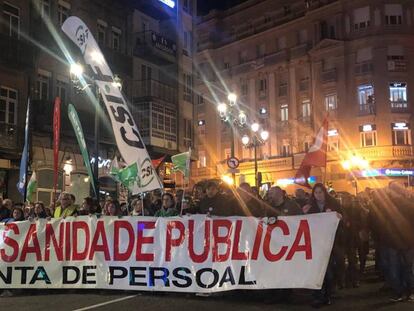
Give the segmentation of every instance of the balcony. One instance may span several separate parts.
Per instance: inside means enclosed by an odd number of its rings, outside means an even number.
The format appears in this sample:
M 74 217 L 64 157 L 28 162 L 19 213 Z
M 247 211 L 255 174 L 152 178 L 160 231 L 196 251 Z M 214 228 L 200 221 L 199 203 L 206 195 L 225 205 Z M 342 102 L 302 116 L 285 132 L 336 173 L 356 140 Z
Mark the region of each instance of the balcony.
M 177 103 L 177 89 L 171 86 L 156 80 L 148 79 L 150 80 L 139 80 L 133 82 L 133 92 L 134 102 L 138 100 L 138 101 L 145 100 L 151 100 L 152 98 L 156 98 L 169 103 L 176 105 Z
M 370 161 L 379 160 L 388 160 L 403 159 L 407 159 L 411 160 L 414 155 L 413 148 L 412 146 L 378 146 L 376 147 L 368 147 L 348 150 L 344 151 L 336 152 L 328 152 L 328 161 L 332 161 L 344 159 L 348 158 L 350 154 L 354 154 L 358 156 L 362 157 Z
M 405 60 L 388 60 L 387 63 L 387 67 L 389 72 L 406 72 L 407 70 L 407 61 Z
M 7 65 L 9 68 L 13 68 L 19 70 L 23 70 L 34 67 L 34 50 L 32 45 L 22 39 L 18 39 L 4 34 L 0 34 L 0 63 Z
M 133 52 L 134 56 L 136 56 L 144 59 L 155 64 L 162 66 L 174 64 L 176 60 L 177 47 L 175 42 L 153 31 L 146 31 L 134 35 L 134 40 L 135 44 Z
M 359 116 L 374 115 L 376 114 L 376 109 L 375 104 L 362 104 L 364 105 L 359 105 Z
M 311 46 L 311 44 L 309 43 L 304 43 L 295 47 L 291 48 L 291 54 L 290 52 L 291 58 L 298 58 L 303 56 L 307 54 L 308 50 L 310 50 Z
M 15 124 L 0 122 L 0 131 L 1 149 L 5 150 L 14 151 L 18 148 L 23 148 L 23 143 L 22 141 L 23 137 L 19 137 L 23 135 L 23 132 L 21 128 L 20 128 Z
M 334 69 L 327 70 L 322 72 L 321 77 L 322 83 L 326 83 L 335 82 L 337 81 L 337 73 L 336 68 L 332 68 Z
M 392 114 L 393 113 L 409 113 L 410 111 L 408 106 L 408 102 L 391 102 L 390 105 Z
M 374 71 L 374 67 L 372 63 L 370 62 L 363 62 L 365 63 L 357 64 L 356 63 L 355 70 L 355 75 L 358 76 L 372 74 Z

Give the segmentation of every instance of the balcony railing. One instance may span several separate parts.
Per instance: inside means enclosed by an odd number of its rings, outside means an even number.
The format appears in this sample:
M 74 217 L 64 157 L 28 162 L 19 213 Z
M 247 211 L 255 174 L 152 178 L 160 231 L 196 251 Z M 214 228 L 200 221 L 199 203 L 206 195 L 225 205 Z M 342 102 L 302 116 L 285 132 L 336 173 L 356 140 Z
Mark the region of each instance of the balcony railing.
M 336 82 L 337 80 L 337 73 L 336 68 L 332 68 L 334 69 L 327 70 L 322 72 L 321 79 L 322 79 L 322 83 Z
M 359 105 L 359 114 L 360 116 L 369 115 L 375 115 L 376 113 L 376 109 L 375 104 L 362 104 L 364 105 Z
M 391 108 L 391 112 L 396 113 L 405 113 L 409 112 L 408 103 L 409 102 L 391 102 L 390 104 Z
M 356 63 L 355 70 L 355 75 L 363 75 L 372 74 L 374 70 L 374 67 L 372 63 L 370 62 L 363 62 L 365 63 L 357 64 Z
M 19 134 L 20 136 L 21 132 L 19 127 L 15 124 L 6 123 L 0 122 L 0 135 L 1 145 L 0 149 L 5 149 L 14 150 L 23 145 L 19 144 L 20 140 Z
M 332 161 L 337 160 L 348 159 L 350 154 L 354 154 L 364 158 L 370 161 L 375 160 L 398 159 L 402 159 L 406 158 L 411 159 L 414 155 L 413 146 L 379 146 L 375 147 L 367 147 L 355 149 L 347 150 L 345 151 L 341 150 L 338 152 L 328 152 L 328 160 Z
M 161 82 L 151 79 L 146 80 L 142 80 L 134 81 L 134 91 L 133 95 L 134 99 L 143 98 L 154 97 L 173 104 L 177 104 L 177 89 L 171 86 Z
M 177 46 L 175 42 L 153 31 L 147 31 L 135 34 L 134 39 L 135 44 L 134 48 L 133 53 L 137 56 L 160 65 L 169 65 L 175 63 L 176 61 Z

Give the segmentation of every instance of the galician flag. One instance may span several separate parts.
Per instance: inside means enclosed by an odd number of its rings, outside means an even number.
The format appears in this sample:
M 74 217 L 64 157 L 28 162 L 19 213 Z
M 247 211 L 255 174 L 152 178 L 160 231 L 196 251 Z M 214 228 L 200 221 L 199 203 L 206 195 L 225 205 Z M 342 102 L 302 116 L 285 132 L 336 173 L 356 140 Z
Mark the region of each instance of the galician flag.
M 326 167 L 327 138 L 328 126 L 328 118 L 326 117 L 323 122 L 323 123 L 316 136 L 314 144 L 310 148 L 306 154 L 302 162 L 300 167 L 295 176 L 295 183 L 299 185 L 311 188 L 308 182 L 308 180 L 310 173 L 312 167 Z
M 28 183 L 27 190 L 27 201 L 29 202 L 33 202 L 35 198 L 34 197 L 35 194 L 37 189 L 37 181 L 36 172 L 33 172 L 30 179 Z
M 118 162 L 117 157 L 115 157 L 111 164 L 110 175 L 112 175 L 115 180 L 121 183 L 131 191 L 135 185 L 139 186 L 140 185 L 140 181 L 138 172 L 139 170 L 136 162 L 126 167 L 122 168 L 119 167 L 119 163 Z
M 173 165 L 173 171 L 178 171 L 182 172 L 185 178 L 189 178 L 190 174 L 190 165 L 191 153 L 191 149 L 187 152 L 175 155 L 171 157 Z

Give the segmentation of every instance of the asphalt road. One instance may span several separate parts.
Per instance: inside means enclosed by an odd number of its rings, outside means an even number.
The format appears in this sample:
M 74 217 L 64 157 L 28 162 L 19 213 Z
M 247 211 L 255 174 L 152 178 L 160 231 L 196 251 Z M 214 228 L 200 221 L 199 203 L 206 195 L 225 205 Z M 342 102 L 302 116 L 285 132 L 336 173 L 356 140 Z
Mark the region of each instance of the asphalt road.
M 120 311 L 137 310 L 149 311 L 153 310 L 184 311 L 190 310 L 203 311 L 218 311 L 222 310 L 231 311 L 303 310 L 311 310 L 310 303 L 312 299 L 310 291 L 302 290 L 295 290 L 289 303 L 270 303 L 265 300 L 262 294 L 256 291 L 242 292 L 234 292 L 206 297 L 197 297 L 193 295 L 132 292 L 78 291 L 57 290 L 53 291 L 26 291 L 22 290 L 12 297 L 0 297 L 0 310 L 14 311 L 21 310 L 32 310 L 36 311 L 53 310 L 65 311 L 74 310 L 78 311 L 85 310 L 116 310 Z M 369 276 L 362 281 L 361 288 L 337 290 L 333 306 L 322 308 L 326 310 L 350 310 L 354 311 L 363 310 L 387 310 L 410 311 L 414 310 L 414 303 L 405 302 L 397 303 L 388 302 L 389 292 L 379 291 L 383 284 L 373 276 Z

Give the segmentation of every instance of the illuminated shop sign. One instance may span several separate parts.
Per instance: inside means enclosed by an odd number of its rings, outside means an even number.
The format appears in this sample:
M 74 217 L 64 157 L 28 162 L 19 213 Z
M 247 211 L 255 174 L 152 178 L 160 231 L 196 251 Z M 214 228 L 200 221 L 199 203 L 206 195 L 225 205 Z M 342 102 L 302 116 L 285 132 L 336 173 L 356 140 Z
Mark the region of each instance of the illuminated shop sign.
M 276 185 L 279 186 L 284 186 L 291 185 L 295 184 L 295 178 L 287 178 L 285 179 L 279 179 L 276 181 Z M 316 183 L 316 176 L 310 176 L 308 179 L 308 183 L 313 184 L 311 183 Z
M 105 167 L 109 168 L 111 164 L 111 160 L 109 159 L 103 159 L 100 157 L 98 157 L 98 168 L 102 168 Z M 92 157 L 90 161 L 91 164 L 93 165 L 95 162 L 95 157 Z
M 358 175 L 356 176 L 369 178 L 370 177 L 401 177 L 414 176 L 414 169 L 396 169 L 393 168 L 389 169 L 376 169 L 362 170 L 354 173 Z
M 154 32 L 152 32 L 152 36 L 151 37 L 153 46 L 157 47 L 156 48 L 161 50 L 172 55 L 174 55 L 176 54 L 176 50 L 177 48 L 175 42 L 172 41 Z
M 171 0 L 158 0 L 171 8 L 174 8 L 176 4 L 175 1 Z

